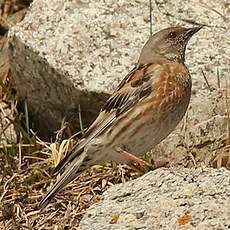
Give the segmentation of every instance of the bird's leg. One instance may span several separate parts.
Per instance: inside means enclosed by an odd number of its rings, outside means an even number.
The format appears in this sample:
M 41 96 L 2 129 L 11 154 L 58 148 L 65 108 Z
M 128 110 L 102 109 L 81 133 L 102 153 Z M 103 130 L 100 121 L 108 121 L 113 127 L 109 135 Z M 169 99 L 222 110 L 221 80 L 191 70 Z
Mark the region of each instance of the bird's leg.
M 117 146 L 116 151 L 119 153 L 127 157 L 128 158 L 133 160 L 133 161 L 145 166 L 151 169 L 155 169 L 155 166 L 151 164 L 143 159 L 136 156 L 136 155 L 125 150 L 120 147 L 118 147 Z

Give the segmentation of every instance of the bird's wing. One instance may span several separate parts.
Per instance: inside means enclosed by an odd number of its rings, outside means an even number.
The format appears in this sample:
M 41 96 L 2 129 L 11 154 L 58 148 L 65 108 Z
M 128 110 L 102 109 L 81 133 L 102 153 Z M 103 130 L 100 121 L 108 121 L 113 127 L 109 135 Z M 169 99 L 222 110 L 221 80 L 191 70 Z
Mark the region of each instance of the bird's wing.
M 160 74 L 159 73 L 161 70 L 161 66 L 152 64 L 138 67 L 131 71 L 129 75 L 123 80 L 114 93 L 107 101 L 103 107 L 98 117 L 89 129 L 84 139 L 81 140 L 74 150 L 61 161 L 56 168 L 56 173 L 60 172 L 68 165 L 65 171 L 54 185 L 40 202 L 38 207 L 43 208 L 47 205 L 50 199 L 60 190 L 72 180 L 73 180 L 77 172 L 84 161 L 86 157 L 87 153 L 84 148 L 92 139 L 100 135 L 112 125 L 117 118 L 129 110 L 142 99 L 148 97 L 152 93 L 153 89 L 153 83 L 157 78 Z
M 80 141 L 80 142 L 73 151 L 69 154 L 59 163 L 55 169 L 55 175 L 62 171 L 65 166 L 69 163 L 76 157 L 80 155 L 86 145 L 94 138 L 98 136 L 110 127 L 117 118 L 123 114 L 128 111 L 138 102 L 144 98 L 151 94 L 152 90 L 153 82 L 155 81 L 161 70 L 161 65 L 157 64 L 147 64 L 149 65 L 144 65 L 134 68 L 124 79 L 119 85 L 117 89 L 110 97 L 103 106 L 99 115 L 92 125 L 89 128 L 85 134 L 84 139 Z
M 94 137 L 100 134 L 112 124 L 114 120 L 133 107 L 132 106 L 141 100 L 149 95 L 152 91 L 153 82 L 156 81 L 156 77 L 161 70 L 161 66 L 157 64 L 150 64 L 146 65 L 142 65 L 135 68 L 124 78 L 118 86 L 115 92 L 111 95 L 102 108 L 100 113 L 98 117 L 91 126 L 90 126 L 85 135 L 86 138 L 93 136 Z

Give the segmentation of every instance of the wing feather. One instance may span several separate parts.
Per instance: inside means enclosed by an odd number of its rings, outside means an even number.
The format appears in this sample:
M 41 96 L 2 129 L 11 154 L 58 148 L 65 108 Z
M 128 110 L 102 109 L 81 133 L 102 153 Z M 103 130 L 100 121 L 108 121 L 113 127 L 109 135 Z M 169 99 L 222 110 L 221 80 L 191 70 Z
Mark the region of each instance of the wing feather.
M 113 94 L 107 101 L 103 107 L 98 117 L 86 132 L 83 140 L 79 142 L 74 151 L 66 156 L 58 165 L 55 169 L 55 174 L 61 172 L 64 167 L 80 154 L 86 145 L 94 138 L 100 135 L 112 125 L 117 118 L 123 114 L 128 111 L 137 103 L 144 98 L 151 94 L 152 90 L 153 83 L 156 79 L 156 73 L 159 73 L 160 66 L 156 67 L 156 63 L 151 65 L 139 66 L 133 69 L 124 79 L 120 84 L 117 89 Z

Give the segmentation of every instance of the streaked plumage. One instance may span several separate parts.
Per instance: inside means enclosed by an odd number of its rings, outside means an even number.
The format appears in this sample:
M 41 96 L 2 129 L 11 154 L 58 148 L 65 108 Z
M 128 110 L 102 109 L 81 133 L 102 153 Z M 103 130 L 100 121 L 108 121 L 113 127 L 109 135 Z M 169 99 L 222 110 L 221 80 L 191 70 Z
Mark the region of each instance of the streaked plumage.
M 84 137 L 77 145 L 74 150 L 61 161 L 55 170 L 56 174 L 64 171 L 61 177 L 49 191 L 39 204 L 39 208 L 45 207 L 53 196 L 68 183 L 74 179 L 77 173 L 95 164 L 99 164 L 108 161 L 114 161 L 122 163 L 130 163 L 132 159 L 117 152 L 117 147 L 120 147 L 138 156 L 140 154 L 150 150 L 159 143 L 173 131 L 184 115 L 189 104 L 191 92 L 191 80 L 189 72 L 184 63 L 185 49 L 189 38 L 202 28 L 198 27 L 188 29 L 181 27 L 172 27 L 163 30 L 157 33 L 150 38 L 142 50 L 138 63 L 134 69 L 127 75 L 104 105 L 98 117 L 89 128 Z

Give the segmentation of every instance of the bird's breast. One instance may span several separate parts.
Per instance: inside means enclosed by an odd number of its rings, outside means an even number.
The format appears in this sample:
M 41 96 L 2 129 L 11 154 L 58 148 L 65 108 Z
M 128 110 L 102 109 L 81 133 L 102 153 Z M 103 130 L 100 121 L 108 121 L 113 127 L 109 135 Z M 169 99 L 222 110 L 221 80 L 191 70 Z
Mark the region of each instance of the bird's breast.
M 116 146 L 122 144 L 126 146 L 134 153 L 139 154 L 151 150 L 154 146 L 160 142 L 172 132 L 183 117 L 189 104 L 191 92 L 191 81 L 189 73 L 185 66 L 175 65 L 163 65 L 158 75 L 153 82 L 152 87 L 152 91 L 148 96 L 141 100 L 131 109 L 117 120 L 116 126 L 114 126 L 108 138 L 109 146 L 114 145 Z
M 124 126 L 118 141 L 122 141 L 125 140 L 125 133 L 128 134 L 127 145 L 134 153 L 139 153 L 148 151 L 170 134 L 182 119 L 187 109 L 190 100 L 191 90 L 191 79 L 188 71 L 185 66 L 175 65 L 164 65 L 159 75 L 152 85 L 152 93 L 142 101 L 140 101 L 134 109 L 130 111 L 128 117 L 130 118 L 125 129 Z M 124 133 L 124 136 L 121 134 Z

